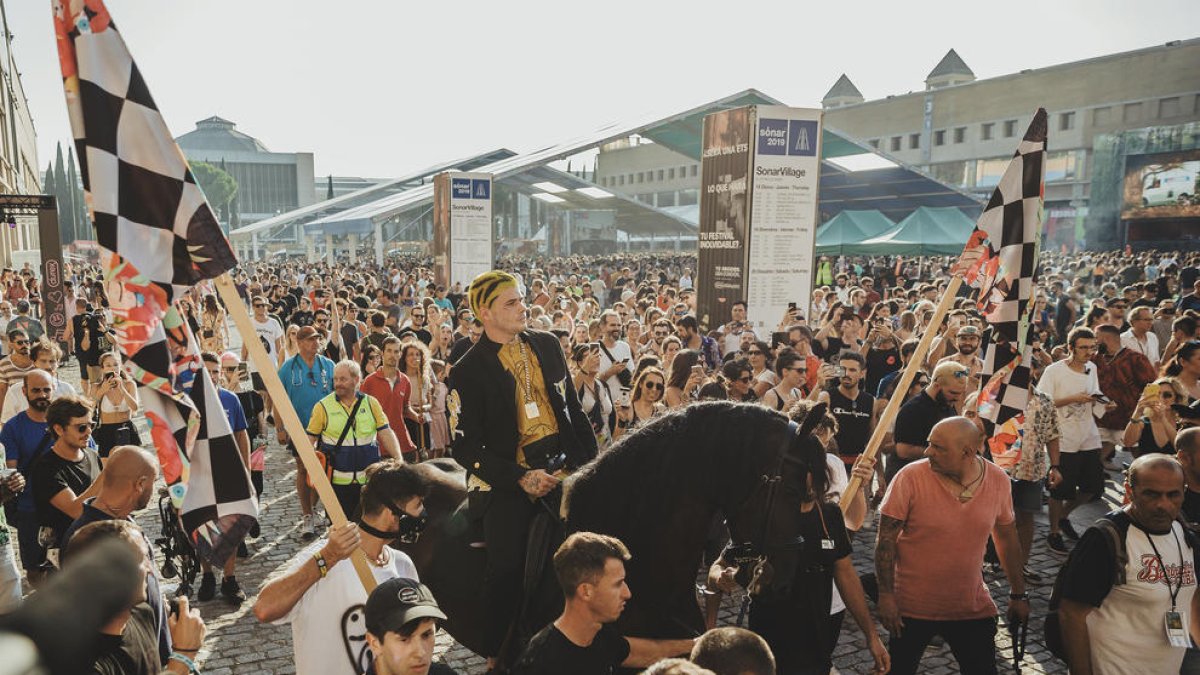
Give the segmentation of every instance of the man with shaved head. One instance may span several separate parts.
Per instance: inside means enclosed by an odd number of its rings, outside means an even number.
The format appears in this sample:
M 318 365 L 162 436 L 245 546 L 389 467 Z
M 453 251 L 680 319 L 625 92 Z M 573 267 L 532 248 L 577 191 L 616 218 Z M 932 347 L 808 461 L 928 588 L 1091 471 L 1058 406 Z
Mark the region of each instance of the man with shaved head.
M 154 493 L 154 485 L 158 472 L 158 462 L 154 453 L 137 446 L 125 445 L 112 449 L 99 480 L 100 486 L 95 496 L 84 501 L 82 513 L 64 533 L 64 548 L 77 530 L 91 523 L 107 520 L 125 520 L 135 524 L 132 514 L 146 507 Z M 146 589 L 147 600 L 157 621 L 159 642 L 158 647 L 161 660 L 165 664 L 172 650 L 166 612 L 163 605 L 160 585 L 156 572 L 147 574 Z M 154 548 L 143 533 L 144 548 L 150 561 L 154 561 Z
M 909 674 L 917 672 L 926 646 L 938 634 L 950 645 L 963 673 L 996 673 L 995 639 L 997 608 L 982 578 L 982 563 L 989 535 L 993 537 L 1010 587 L 1009 624 L 1028 620 L 1029 606 L 1022 570 L 1022 554 L 1015 526 L 1009 477 L 1003 470 L 979 456 L 983 434 L 969 418 L 954 416 L 937 422 L 929 432 L 923 458 L 902 468 L 892 480 L 880 508 L 881 517 L 875 559 L 879 591 L 879 616 L 888 633 L 892 673 Z
M 1179 518 L 1185 492 L 1185 469 L 1175 457 L 1152 452 L 1136 459 L 1129 468 L 1126 489 L 1130 504 L 1099 520 L 1083 534 L 1065 566 L 1059 612 L 1062 636 L 1070 672 L 1078 674 L 1105 673 L 1178 673 L 1197 627 L 1189 626 L 1200 607 L 1200 594 L 1196 594 L 1196 577 L 1193 537 Z M 1195 437 L 1190 434 L 1183 439 L 1193 457 Z M 1114 546 L 1114 537 L 1123 543 L 1123 547 Z

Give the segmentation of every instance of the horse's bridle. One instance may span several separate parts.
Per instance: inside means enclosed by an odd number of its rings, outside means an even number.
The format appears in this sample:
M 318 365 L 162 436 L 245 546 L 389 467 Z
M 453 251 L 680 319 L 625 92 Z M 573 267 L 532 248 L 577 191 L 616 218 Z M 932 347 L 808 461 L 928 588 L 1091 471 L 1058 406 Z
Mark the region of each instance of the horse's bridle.
M 750 582 L 746 585 L 747 591 L 756 591 L 768 559 L 768 550 L 782 550 L 797 546 L 802 543 L 802 538 L 798 537 L 772 545 L 768 542 L 769 528 L 778 500 L 778 492 L 783 479 L 783 469 L 786 462 L 801 464 L 800 460 L 791 457 L 789 452 L 791 444 L 798 434 L 800 427 L 795 421 L 789 421 L 784 443 L 772 473 L 762 475 L 758 483 L 737 511 L 739 513 L 756 497 L 761 489 L 766 488 L 766 511 L 758 536 L 753 542 L 733 546 L 727 554 L 726 560 L 739 566 L 748 563 L 753 563 Z

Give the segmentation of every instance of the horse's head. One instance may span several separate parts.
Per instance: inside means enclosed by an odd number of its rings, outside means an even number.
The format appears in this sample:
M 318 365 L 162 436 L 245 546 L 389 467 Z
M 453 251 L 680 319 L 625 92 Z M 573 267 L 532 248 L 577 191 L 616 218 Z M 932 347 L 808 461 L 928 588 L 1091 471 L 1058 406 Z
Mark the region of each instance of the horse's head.
M 747 590 L 753 594 L 785 595 L 793 582 L 803 540 L 799 533 L 800 503 L 814 500 L 820 503 L 826 488 L 826 452 L 822 443 L 812 432 L 825 414 L 826 406 L 820 403 L 810 411 L 801 425 L 789 421 L 772 452 L 767 452 L 757 483 L 740 507 L 734 507 L 728 514 L 727 520 L 733 545 L 725 556 L 727 561 L 751 572 Z

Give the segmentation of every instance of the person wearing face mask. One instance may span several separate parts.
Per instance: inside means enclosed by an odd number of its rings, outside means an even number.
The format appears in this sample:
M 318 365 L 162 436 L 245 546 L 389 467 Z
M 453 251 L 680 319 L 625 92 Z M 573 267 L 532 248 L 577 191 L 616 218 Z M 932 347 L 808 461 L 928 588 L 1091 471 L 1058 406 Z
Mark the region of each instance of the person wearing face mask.
M 416 542 L 427 519 L 423 502 L 430 489 L 429 481 L 419 468 L 396 459 L 388 459 L 369 466 L 361 497 L 361 514 L 357 520 L 329 530 L 328 535 L 299 553 L 290 564 L 290 571 L 265 584 L 252 608 L 259 621 L 291 625 L 296 675 L 356 675 L 366 670 L 370 658 L 366 641 L 343 622 L 343 618 L 362 608 L 367 600 L 367 594 L 348 558 L 357 547 L 364 551 L 377 581 L 381 583 L 395 577 L 419 581 L 415 565 L 405 553 L 390 546 L 395 541 Z

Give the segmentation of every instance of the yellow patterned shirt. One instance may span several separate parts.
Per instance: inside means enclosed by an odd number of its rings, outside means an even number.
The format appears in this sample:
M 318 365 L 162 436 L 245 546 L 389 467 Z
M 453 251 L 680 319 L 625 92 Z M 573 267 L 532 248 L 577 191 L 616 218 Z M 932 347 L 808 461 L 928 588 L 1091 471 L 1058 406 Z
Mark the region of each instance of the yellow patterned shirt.
M 517 414 L 517 424 L 520 437 L 516 459 L 521 466 L 529 468 L 522 449 L 532 443 L 558 433 L 557 421 L 546 388 L 540 364 L 532 348 L 518 339 L 501 347 L 498 356 L 502 365 L 514 378 Z M 531 418 L 526 412 L 528 403 L 536 404 L 538 414 Z

